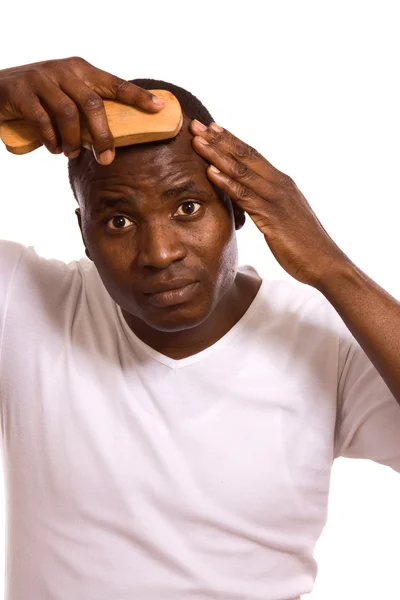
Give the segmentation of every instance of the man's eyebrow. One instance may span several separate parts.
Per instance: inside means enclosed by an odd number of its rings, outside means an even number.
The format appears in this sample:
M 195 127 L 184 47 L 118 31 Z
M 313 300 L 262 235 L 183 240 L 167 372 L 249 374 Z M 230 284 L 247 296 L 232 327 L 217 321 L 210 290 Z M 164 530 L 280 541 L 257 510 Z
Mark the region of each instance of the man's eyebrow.
M 206 194 L 205 190 L 197 187 L 193 181 L 189 181 L 180 185 L 172 187 L 164 191 L 162 195 L 165 197 L 173 196 L 171 197 L 177 196 L 184 193 L 194 193 L 202 195 Z
M 136 201 L 134 197 L 130 196 L 123 196 L 115 198 L 107 197 L 102 195 L 95 203 L 94 213 L 98 213 L 108 208 L 114 208 L 119 205 L 128 205 L 126 204 L 136 205 Z M 162 196 L 167 198 L 170 197 L 174 198 L 185 193 L 193 193 L 197 195 L 204 196 L 209 194 L 204 189 L 197 187 L 195 183 L 191 181 L 189 181 L 180 185 L 174 186 L 162 192 Z

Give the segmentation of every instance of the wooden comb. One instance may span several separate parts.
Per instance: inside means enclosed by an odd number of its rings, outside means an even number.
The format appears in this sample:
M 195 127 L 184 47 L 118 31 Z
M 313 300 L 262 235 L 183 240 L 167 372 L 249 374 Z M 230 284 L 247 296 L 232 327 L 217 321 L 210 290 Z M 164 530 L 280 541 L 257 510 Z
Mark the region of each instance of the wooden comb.
M 176 97 L 168 90 L 149 90 L 166 102 L 164 108 L 157 113 L 148 113 L 141 109 L 110 100 L 104 100 L 104 104 L 109 126 L 117 147 L 172 138 L 176 136 L 182 127 L 183 117 L 180 105 Z M 0 126 L 0 136 L 8 151 L 14 154 L 20 155 L 28 153 L 43 145 L 32 128 L 22 119 L 7 121 Z M 81 145 L 91 151 L 92 143 L 90 134 L 81 117 Z

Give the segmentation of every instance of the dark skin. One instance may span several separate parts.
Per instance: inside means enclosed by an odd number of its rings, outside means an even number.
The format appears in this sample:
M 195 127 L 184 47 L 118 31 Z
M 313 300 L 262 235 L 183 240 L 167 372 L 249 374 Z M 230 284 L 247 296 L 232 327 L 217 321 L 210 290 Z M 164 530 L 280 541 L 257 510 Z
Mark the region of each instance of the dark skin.
M 144 342 L 161 353 L 175 359 L 180 359 L 201 351 L 210 346 L 227 333 L 246 311 L 256 295 L 261 283 L 259 278 L 237 272 L 237 247 L 235 230 L 244 224 L 244 212 L 222 195 L 206 176 L 208 164 L 192 147 L 193 136 L 189 129 L 190 121 L 186 118 L 181 133 L 172 144 L 145 144 L 117 150 L 115 159 L 110 166 L 102 166 L 88 155 L 87 159 L 90 163 L 89 173 L 78 181 L 76 191 L 81 206 L 76 211 L 87 256 L 93 261 L 109 294 L 121 307 L 124 318 L 134 333 Z M 162 282 L 167 282 L 181 277 L 199 282 L 195 296 L 183 303 L 160 307 L 152 305 L 143 292 Z M 96 214 L 95 209 L 101 198 L 124 199 L 129 202 L 112 207 L 106 207 Z M 191 189 L 178 189 L 190 183 Z

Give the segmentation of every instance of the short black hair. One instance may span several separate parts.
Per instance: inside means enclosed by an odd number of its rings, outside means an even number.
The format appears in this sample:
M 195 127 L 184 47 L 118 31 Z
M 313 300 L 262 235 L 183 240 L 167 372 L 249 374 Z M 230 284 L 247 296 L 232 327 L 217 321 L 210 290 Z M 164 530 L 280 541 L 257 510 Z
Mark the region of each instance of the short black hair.
M 155 89 L 161 89 L 169 91 L 177 98 L 181 106 L 183 114 L 191 120 L 196 119 L 208 126 L 214 120 L 210 113 L 197 97 L 187 90 L 172 83 L 150 78 L 138 78 L 129 81 L 132 83 L 146 90 Z M 82 175 L 82 171 L 85 162 L 85 158 L 91 154 L 88 150 L 83 149 L 77 158 L 68 160 L 68 175 L 70 185 L 76 200 L 78 200 L 74 183 L 78 177 Z M 150 144 L 155 145 L 173 143 L 178 136 L 175 138 L 153 142 L 147 142 L 146 145 Z

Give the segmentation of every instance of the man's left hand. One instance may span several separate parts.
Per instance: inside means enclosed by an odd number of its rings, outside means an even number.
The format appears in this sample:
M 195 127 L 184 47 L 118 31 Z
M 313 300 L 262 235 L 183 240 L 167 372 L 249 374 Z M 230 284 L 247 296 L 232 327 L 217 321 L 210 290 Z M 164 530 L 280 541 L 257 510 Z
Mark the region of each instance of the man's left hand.
M 206 170 L 210 181 L 221 189 L 240 207 L 247 212 L 263 235 L 274 256 L 282 267 L 293 277 L 303 283 L 316 287 L 322 282 L 324 276 L 328 276 L 331 270 L 350 261 L 335 243 L 325 230 L 305 198 L 291 178 L 277 169 L 254 149 L 214 123 L 207 127 L 196 121 L 192 121 L 190 127 L 193 134 L 193 147 L 211 166 Z

